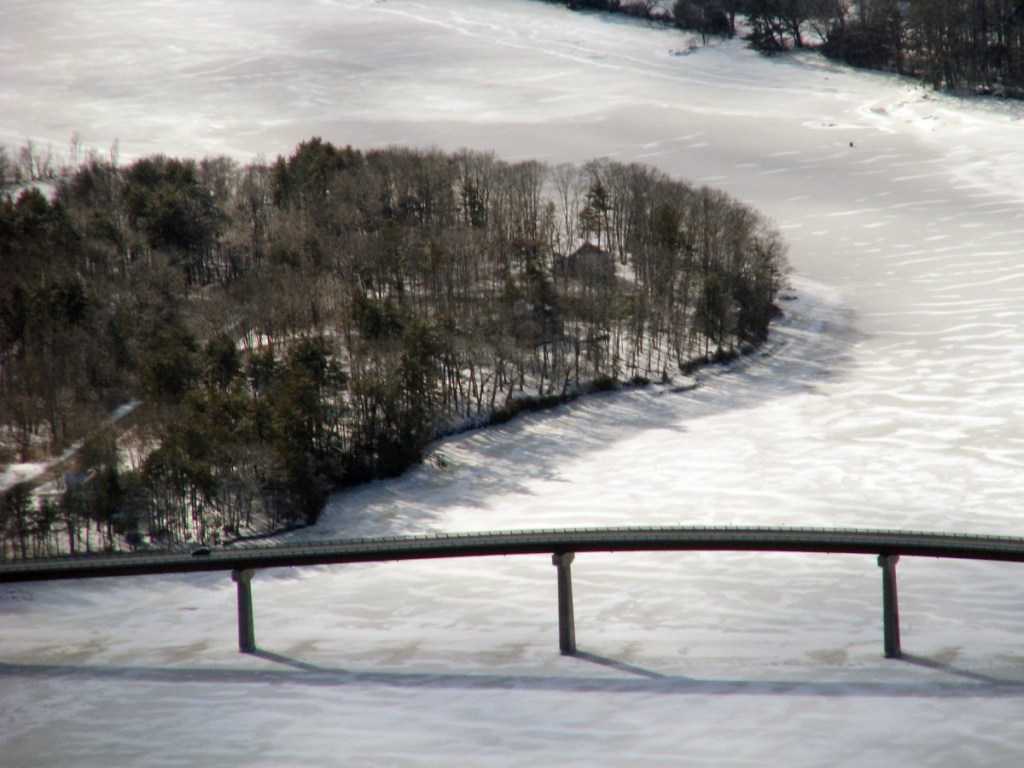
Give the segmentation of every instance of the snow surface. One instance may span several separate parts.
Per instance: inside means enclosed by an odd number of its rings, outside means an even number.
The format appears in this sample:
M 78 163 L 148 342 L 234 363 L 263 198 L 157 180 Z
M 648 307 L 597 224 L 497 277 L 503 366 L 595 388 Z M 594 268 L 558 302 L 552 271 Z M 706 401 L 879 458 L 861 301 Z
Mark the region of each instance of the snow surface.
M 1021 535 L 1024 480 L 1024 146 L 1020 105 L 955 100 L 888 76 L 837 69 L 811 56 L 761 59 L 734 41 L 680 57 L 681 34 L 524 0 L 146 1 L 5 2 L 0 45 L 0 141 L 62 144 L 77 130 L 84 144 L 104 148 L 118 138 L 122 158 L 153 152 L 274 156 L 312 135 L 361 147 L 396 144 L 494 150 L 502 157 L 576 162 L 598 156 L 653 164 L 671 174 L 714 184 L 775 217 L 791 243 L 795 296 L 764 354 L 704 378 L 690 394 L 657 389 L 601 396 L 438 444 L 448 463 L 336 497 L 312 537 L 557 526 L 679 523 L 885 527 Z M 547 556 L 300 569 L 259 573 L 254 581 L 258 655 L 236 653 L 234 588 L 226 574 L 0 587 L 0 764 L 5 766 L 554 765 L 1018 766 L 1024 753 L 1024 586 L 1019 566 L 904 558 L 899 564 L 904 661 L 881 658 L 880 571 L 871 557 L 750 554 L 579 555 L 573 567 L 580 657 L 558 656 L 554 570 Z

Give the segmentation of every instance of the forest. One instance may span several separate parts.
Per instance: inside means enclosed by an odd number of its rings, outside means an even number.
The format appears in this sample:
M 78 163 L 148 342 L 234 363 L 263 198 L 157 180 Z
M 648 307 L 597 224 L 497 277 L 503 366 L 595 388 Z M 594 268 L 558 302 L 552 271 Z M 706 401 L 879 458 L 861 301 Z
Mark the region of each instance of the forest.
M 1024 99 L 1024 2 L 1018 0 L 673 0 L 548 0 L 579 10 L 591 9 L 625 14 L 699 33 L 706 44 L 709 36 L 736 36 L 738 16 L 746 20 L 746 36 L 753 48 L 771 55 L 798 48 L 816 48 L 828 57 L 850 65 L 914 77 L 937 89 Z
M 648 167 L 597 160 L 579 166 L 505 161 L 481 152 L 392 149 L 361 151 L 313 138 L 272 162 L 147 156 L 125 164 L 94 152 L 54 170 L 29 143 L 3 167 L 10 192 L 0 197 L 0 464 L 38 460 L 75 448 L 48 494 L 19 483 L 0 497 L 0 559 L 103 550 L 219 543 L 316 521 L 329 492 L 397 474 L 423 459 L 429 443 L 443 434 L 511 418 L 523 409 L 549 406 L 582 393 L 632 383 L 669 380 L 696 367 L 750 351 L 766 340 L 785 278 L 785 245 L 773 222 L 721 192 L 676 180 Z M 49 185 L 11 186 L 14 167 L 22 178 L 49 176 Z

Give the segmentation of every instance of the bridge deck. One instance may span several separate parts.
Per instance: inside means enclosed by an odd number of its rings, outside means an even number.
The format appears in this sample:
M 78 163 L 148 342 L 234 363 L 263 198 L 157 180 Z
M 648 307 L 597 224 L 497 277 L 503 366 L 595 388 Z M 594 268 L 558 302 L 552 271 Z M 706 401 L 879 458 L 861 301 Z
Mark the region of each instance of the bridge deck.
M 891 555 L 1024 562 L 1024 538 L 965 534 L 852 529 L 750 527 L 621 527 L 438 534 L 434 535 L 325 541 L 321 542 L 262 546 L 238 546 L 213 550 L 207 555 L 172 553 L 112 554 L 15 561 L 0 564 L 0 583 L 137 575 L 241 570 L 378 561 L 535 554 L 632 551 L 753 551 Z

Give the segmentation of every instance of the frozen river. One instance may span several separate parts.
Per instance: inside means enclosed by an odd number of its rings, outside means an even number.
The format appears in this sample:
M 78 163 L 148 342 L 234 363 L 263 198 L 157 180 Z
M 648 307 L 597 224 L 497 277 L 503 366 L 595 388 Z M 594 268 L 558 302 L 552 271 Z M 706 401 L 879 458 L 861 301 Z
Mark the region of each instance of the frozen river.
M 649 163 L 670 174 L 719 187 L 775 217 L 788 240 L 794 273 L 786 314 L 763 353 L 724 373 L 708 373 L 694 392 L 645 391 L 602 396 L 438 444 L 448 463 L 335 498 L 314 536 L 633 524 L 689 524 L 877 527 L 1024 535 L 1024 133 L 1022 105 L 952 100 L 891 77 L 839 70 L 814 57 L 762 59 L 734 41 L 689 53 L 683 34 L 523 0 L 99 2 L 6 2 L 0 40 L 0 140 L 63 149 L 72 133 L 103 151 L 117 139 L 122 159 L 149 153 L 272 156 L 315 134 L 339 144 L 467 147 L 555 163 L 601 157 Z M 155 578 L 0 588 L 0 765 L 94 765 L 624 765 L 1018 765 L 1024 741 L 1024 584 L 1019 566 L 904 559 L 899 565 L 905 662 L 881 658 L 880 573 L 872 558 L 839 555 L 580 555 L 574 565 L 579 659 L 558 656 L 553 568 L 548 557 L 356 566 L 261 574 L 254 581 L 259 656 L 236 654 L 233 586 L 226 577 Z

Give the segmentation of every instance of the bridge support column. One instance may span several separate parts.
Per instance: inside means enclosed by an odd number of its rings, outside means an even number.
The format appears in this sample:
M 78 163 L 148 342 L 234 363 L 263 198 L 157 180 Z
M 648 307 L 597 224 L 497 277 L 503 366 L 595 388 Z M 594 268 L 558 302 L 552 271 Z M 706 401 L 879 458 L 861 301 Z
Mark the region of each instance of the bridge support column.
M 253 569 L 237 569 L 232 571 L 232 578 L 237 586 L 238 638 L 240 653 L 251 653 L 256 650 L 251 587 L 251 580 L 255 572 Z
M 883 570 L 883 614 L 884 654 L 886 658 L 898 658 L 902 655 L 900 637 L 898 602 L 897 593 L 896 564 L 899 559 L 899 555 L 879 555 L 878 564 Z
M 558 591 L 559 643 L 561 654 L 566 655 L 572 655 L 576 653 L 576 643 L 575 634 L 571 574 L 570 566 L 574 559 L 574 553 L 554 553 L 552 560 L 553 564 L 557 567 Z

